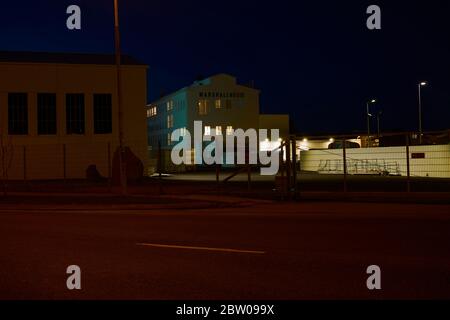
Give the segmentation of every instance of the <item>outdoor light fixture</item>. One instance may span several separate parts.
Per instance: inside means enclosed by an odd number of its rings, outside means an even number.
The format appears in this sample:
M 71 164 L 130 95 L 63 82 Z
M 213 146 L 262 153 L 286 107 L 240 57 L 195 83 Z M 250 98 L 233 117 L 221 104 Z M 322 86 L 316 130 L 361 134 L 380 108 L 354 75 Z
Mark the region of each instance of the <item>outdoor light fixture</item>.
M 330 138 L 329 141 L 332 143 L 335 141 L 334 138 Z

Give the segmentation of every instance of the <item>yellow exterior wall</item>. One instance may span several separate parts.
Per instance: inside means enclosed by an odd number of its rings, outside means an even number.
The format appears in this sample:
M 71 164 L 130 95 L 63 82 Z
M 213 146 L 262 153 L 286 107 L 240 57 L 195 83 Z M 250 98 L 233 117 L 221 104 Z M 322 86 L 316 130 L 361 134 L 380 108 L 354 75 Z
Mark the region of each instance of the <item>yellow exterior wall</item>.
M 7 156 L 9 165 L 8 174 L 10 179 L 23 179 L 24 173 L 28 179 L 64 179 L 64 158 L 67 178 L 81 179 L 86 177 L 86 170 L 89 165 L 95 164 L 102 175 L 108 177 L 108 145 L 110 145 L 111 159 L 118 144 L 118 112 L 116 82 L 116 67 L 111 65 L 86 65 L 35 63 L 0 63 L 0 133 L 3 138 L 3 146 L 9 146 Z M 147 66 L 122 66 L 123 102 L 123 126 L 125 143 L 144 164 L 144 169 L 148 167 L 146 105 L 147 99 L 146 78 Z M 18 136 L 8 136 L 8 93 L 19 92 L 28 93 L 28 135 Z M 57 97 L 57 134 L 52 136 L 38 136 L 37 131 L 37 93 L 55 93 Z M 85 135 L 66 135 L 65 93 L 83 93 L 85 97 Z M 113 129 L 111 134 L 93 134 L 93 97 L 95 93 L 112 95 Z
M 270 114 L 265 115 L 261 114 L 260 116 L 259 114 L 259 128 L 262 129 L 268 129 L 266 130 L 274 129 L 278 129 L 279 131 L 280 137 L 284 139 L 288 137 L 289 135 L 289 115 L 268 115 Z M 270 137 L 270 133 L 269 131 L 269 135 Z

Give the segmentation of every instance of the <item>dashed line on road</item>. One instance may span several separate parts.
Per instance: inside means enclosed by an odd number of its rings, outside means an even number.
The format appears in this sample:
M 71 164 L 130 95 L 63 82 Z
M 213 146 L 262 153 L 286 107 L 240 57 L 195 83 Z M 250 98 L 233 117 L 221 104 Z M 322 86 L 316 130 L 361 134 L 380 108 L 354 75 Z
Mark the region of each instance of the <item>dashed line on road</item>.
M 138 243 L 135 245 L 142 246 L 160 248 L 176 249 L 195 250 L 211 251 L 222 252 L 237 253 L 258 254 L 264 254 L 267 252 L 263 251 L 245 250 L 244 250 L 225 248 L 200 247 L 192 246 L 169 245 L 161 244 L 139 243 Z

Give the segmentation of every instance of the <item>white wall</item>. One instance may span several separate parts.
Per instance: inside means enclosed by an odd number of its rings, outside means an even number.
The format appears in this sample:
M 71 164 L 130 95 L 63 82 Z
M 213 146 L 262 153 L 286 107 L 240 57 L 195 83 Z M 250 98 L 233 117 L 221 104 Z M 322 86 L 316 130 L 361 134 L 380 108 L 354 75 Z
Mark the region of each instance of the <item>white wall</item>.
M 384 172 L 395 175 L 400 175 L 405 176 L 407 173 L 406 147 L 384 147 L 380 148 L 347 149 L 347 169 L 349 174 L 375 174 Z M 427 177 L 450 178 L 450 145 L 437 145 L 435 146 L 412 146 L 410 149 L 410 168 L 411 176 L 420 177 Z M 343 174 L 343 149 L 331 150 L 319 150 L 303 151 L 300 156 L 301 166 L 301 170 L 316 172 L 327 174 Z M 425 153 L 425 159 L 412 159 L 412 153 Z

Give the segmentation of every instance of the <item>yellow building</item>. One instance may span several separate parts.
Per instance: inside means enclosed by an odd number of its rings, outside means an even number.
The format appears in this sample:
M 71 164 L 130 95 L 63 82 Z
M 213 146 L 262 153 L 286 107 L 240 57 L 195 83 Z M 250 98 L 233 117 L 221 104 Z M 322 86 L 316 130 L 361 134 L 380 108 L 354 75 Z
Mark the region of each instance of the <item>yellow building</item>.
M 117 168 L 113 168 L 113 157 L 119 143 L 118 132 L 119 123 L 118 116 L 116 72 L 114 55 L 17 52 L 0 52 L 0 150 L 0 171 L 10 179 L 85 179 L 87 167 L 95 165 L 102 177 L 108 177 Z M 147 97 L 146 80 L 147 66 L 125 55 L 122 59 L 123 127 L 125 144 L 136 157 L 140 159 L 145 170 L 148 164 L 147 143 L 146 105 Z

